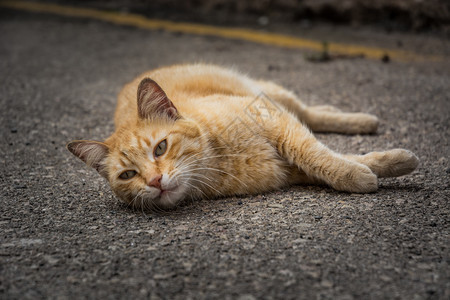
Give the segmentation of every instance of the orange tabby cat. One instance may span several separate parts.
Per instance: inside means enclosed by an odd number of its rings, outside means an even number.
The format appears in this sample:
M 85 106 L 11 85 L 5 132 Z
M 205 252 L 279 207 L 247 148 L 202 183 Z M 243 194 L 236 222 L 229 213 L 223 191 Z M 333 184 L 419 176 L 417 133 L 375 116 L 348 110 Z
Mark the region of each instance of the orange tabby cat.
M 183 198 L 191 199 L 262 193 L 292 184 L 309 183 L 325 183 L 337 190 L 356 193 L 369 193 L 377 190 L 377 178 L 400 176 L 411 172 L 418 166 L 418 158 L 408 150 L 398 149 L 382 152 L 372 152 L 365 155 L 344 155 L 334 152 L 315 139 L 311 131 L 332 132 L 351 134 L 376 132 L 378 119 L 371 115 L 359 113 L 344 113 L 331 106 L 306 106 L 291 92 L 271 82 L 254 80 L 231 70 L 211 65 L 196 64 L 167 67 L 144 73 L 123 88 L 119 95 L 115 118 L 116 131 L 104 142 L 90 141 L 74 141 L 68 144 L 68 149 L 88 165 L 94 168 L 108 180 L 114 193 L 125 202 L 136 207 L 165 209 L 175 207 Z

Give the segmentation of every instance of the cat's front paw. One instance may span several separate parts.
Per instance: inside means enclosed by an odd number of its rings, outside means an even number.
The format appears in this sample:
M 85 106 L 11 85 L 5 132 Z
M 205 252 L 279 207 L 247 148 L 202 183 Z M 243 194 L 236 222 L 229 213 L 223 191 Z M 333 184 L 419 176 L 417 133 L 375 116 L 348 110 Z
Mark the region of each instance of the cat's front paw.
M 344 191 L 354 193 L 368 193 L 375 192 L 378 188 L 378 182 L 377 177 L 368 167 L 361 164 L 351 164 L 345 168 L 340 171 L 335 181 L 331 186 L 337 190 Z

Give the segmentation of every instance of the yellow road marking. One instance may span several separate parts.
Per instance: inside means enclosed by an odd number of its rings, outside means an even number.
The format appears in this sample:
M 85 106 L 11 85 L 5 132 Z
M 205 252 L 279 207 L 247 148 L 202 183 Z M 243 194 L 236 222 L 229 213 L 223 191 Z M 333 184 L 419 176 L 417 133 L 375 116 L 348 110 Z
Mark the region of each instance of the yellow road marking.
M 72 17 L 77 17 L 90 18 L 109 22 L 115 24 L 133 26 L 140 28 L 153 30 L 157 29 L 161 29 L 172 32 L 180 32 L 190 34 L 214 36 L 232 39 L 235 39 L 282 47 L 298 49 L 307 49 L 317 51 L 321 51 L 323 48 L 322 42 L 279 34 L 261 32 L 254 30 L 220 27 L 188 23 L 149 19 L 143 16 L 135 14 L 124 14 L 87 8 L 83 8 L 61 5 L 46 3 L 19 1 L 1 1 L 0 6 L 21 10 L 54 14 Z M 347 55 L 363 55 L 368 58 L 375 59 L 379 59 L 386 54 L 392 59 L 403 61 L 443 61 L 444 57 L 433 55 L 422 55 L 412 52 L 354 45 L 335 43 L 328 43 L 328 48 L 331 53 Z

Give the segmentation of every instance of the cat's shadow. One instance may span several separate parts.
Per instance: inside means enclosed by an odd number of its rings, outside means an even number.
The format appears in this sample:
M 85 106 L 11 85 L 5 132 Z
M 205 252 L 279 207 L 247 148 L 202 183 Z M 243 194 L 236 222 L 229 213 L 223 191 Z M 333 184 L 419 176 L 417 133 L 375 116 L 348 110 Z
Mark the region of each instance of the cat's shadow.
M 214 211 L 218 212 L 229 209 L 231 205 L 238 208 L 246 203 L 258 201 L 265 201 L 269 204 L 274 193 L 281 193 L 289 195 L 301 193 L 303 197 L 306 192 L 310 196 L 318 196 L 325 194 L 345 197 L 351 194 L 344 192 L 340 192 L 326 186 L 316 185 L 295 185 L 276 192 L 271 192 L 254 196 L 238 196 L 226 198 L 221 198 L 205 200 L 195 200 L 184 201 L 174 208 L 169 210 L 159 210 L 147 211 L 132 207 L 116 199 L 115 208 L 116 212 L 126 213 L 128 215 L 140 215 L 148 219 L 172 217 L 176 218 L 202 214 Z M 378 191 L 370 195 L 380 195 L 396 193 L 402 194 L 409 193 L 416 193 L 424 189 L 424 185 L 411 182 L 402 182 L 400 185 L 399 182 L 389 181 L 391 182 L 380 182 Z M 266 199 L 260 200 L 261 197 Z
M 147 210 L 143 210 L 139 208 L 134 208 L 118 199 L 116 199 L 117 202 L 113 205 L 115 206 L 114 210 L 126 213 L 128 215 L 140 215 L 146 218 L 150 219 L 157 218 L 174 217 L 174 216 L 178 217 L 201 213 L 202 213 L 206 202 L 209 201 L 215 201 L 221 199 L 211 200 L 185 201 L 181 203 L 177 206 L 171 209 L 163 210 L 164 209 Z
M 401 192 L 405 194 L 410 193 L 415 193 L 423 190 L 424 189 L 424 185 L 419 183 L 410 182 L 406 183 L 401 183 L 401 185 L 400 186 L 398 182 L 388 182 L 384 183 L 380 183 L 379 186 L 378 192 L 388 191 L 391 192 Z

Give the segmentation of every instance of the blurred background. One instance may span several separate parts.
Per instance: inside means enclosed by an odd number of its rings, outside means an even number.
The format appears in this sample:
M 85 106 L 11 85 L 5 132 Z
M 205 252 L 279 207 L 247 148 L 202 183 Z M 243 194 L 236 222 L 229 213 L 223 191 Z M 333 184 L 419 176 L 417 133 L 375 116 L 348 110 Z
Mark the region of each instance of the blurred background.
M 442 33 L 450 37 L 450 0 L 444 0 L 249 0 L 245 1 L 235 0 L 186 0 L 182 1 L 172 0 L 81 0 L 77 1 L 57 0 L 49 0 L 52 2 L 93 7 L 128 12 L 138 12 L 154 18 L 161 18 L 178 21 L 192 21 L 210 23 L 217 25 L 256 26 L 268 27 L 276 23 L 297 23 L 305 27 L 312 26 L 317 22 L 355 26 L 368 25 L 375 26 L 387 31 L 400 31 L 429 32 Z

